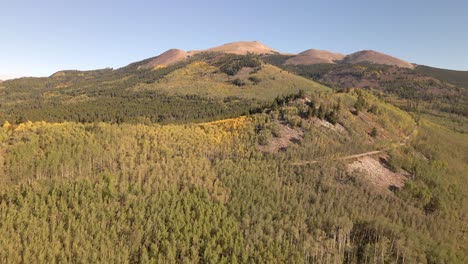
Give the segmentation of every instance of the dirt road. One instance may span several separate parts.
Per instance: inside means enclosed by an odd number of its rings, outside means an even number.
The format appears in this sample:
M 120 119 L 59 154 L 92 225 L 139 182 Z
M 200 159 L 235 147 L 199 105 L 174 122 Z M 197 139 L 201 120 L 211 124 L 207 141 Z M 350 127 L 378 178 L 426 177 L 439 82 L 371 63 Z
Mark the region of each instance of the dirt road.
M 370 156 L 382 153 L 389 151 L 389 150 L 393 148 L 391 147 L 380 150 L 376 150 L 363 153 L 355 154 L 341 157 L 333 158 L 332 160 L 345 160 L 359 158 L 367 156 Z M 293 163 L 291 164 L 295 166 L 300 166 L 309 164 L 313 164 L 321 162 L 325 160 L 329 160 L 331 159 L 322 159 L 318 160 L 306 161 L 301 161 Z M 413 135 L 417 133 L 417 127 L 415 127 L 411 133 L 405 137 L 402 141 L 398 143 L 398 146 L 405 146 L 412 135 Z

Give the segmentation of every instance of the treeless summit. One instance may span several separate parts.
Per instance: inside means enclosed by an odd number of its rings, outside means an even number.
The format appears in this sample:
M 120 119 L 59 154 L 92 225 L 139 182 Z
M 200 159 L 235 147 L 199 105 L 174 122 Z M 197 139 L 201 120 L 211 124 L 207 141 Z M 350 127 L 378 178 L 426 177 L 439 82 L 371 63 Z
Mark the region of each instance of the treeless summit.
M 191 55 L 182 50 L 176 49 L 170 49 L 151 60 L 150 62 L 143 66 L 146 68 L 153 68 L 159 66 L 167 66 L 176 63 L 185 59 Z
M 276 52 L 271 48 L 259 42 L 255 41 L 250 42 L 246 41 L 239 41 L 241 42 L 237 42 L 229 43 L 216 47 L 205 50 L 203 51 L 210 52 L 230 53 L 233 54 L 244 55 L 248 53 L 259 54 L 272 54 Z
M 330 63 L 335 63 L 335 61 L 339 60 L 343 60 L 345 56 L 344 54 L 329 52 L 331 51 L 312 49 L 310 49 L 303 52 L 302 52 L 286 61 L 285 64 L 291 64 L 295 65 L 302 64 L 309 64 Z
M 378 52 L 371 50 L 364 50 L 349 55 L 345 57 L 345 61 L 352 64 L 362 62 L 367 62 L 375 64 L 380 64 L 396 66 L 404 68 L 408 68 L 412 69 L 416 66 L 410 63 L 394 57 Z
M 171 49 L 165 52 L 154 58 L 148 63 L 143 66 L 145 68 L 152 68 L 160 66 L 167 66 L 181 61 L 195 54 L 203 52 L 211 52 L 228 53 L 242 55 L 246 55 L 247 53 L 260 54 L 272 54 L 276 52 L 272 49 L 259 42 L 255 41 L 250 42 L 246 41 L 241 41 L 239 42 L 228 43 L 217 47 L 199 51 L 192 51 L 186 52 L 182 50 L 176 49 Z
M 301 65 L 325 63 L 333 64 L 337 61 L 343 60 L 344 62 L 353 64 L 363 62 L 367 62 L 375 64 L 394 65 L 399 67 L 412 69 L 416 66 L 403 60 L 378 52 L 370 50 L 363 50 L 346 56 L 340 53 L 335 53 L 324 50 L 310 49 L 293 56 L 286 61 L 285 64 Z M 257 41 L 240 41 L 226 44 L 204 50 L 192 51 L 187 52 L 177 49 L 171 49 L 154 58 L 148 63 L 143 66 L 145 68 L 152 68 L 160 66 L 164 67 L 181 61 L 195 54 L 206 52 L 213 52 L 243 55 L 250 53 L 261 55 L 266 54 L 275 54 L 279 53 L 267 46 Z

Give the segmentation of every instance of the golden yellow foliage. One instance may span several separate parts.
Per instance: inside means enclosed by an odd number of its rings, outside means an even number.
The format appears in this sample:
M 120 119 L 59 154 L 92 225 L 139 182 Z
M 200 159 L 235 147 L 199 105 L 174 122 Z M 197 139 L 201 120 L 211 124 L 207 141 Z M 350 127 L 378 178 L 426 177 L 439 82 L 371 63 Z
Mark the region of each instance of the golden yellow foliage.
M 155 70 L 161 69 L 167 67 L 164 65 L 157 65 L 152 69 Z
M 10 128 L 11 126 L 11 124 L 7 121 L 5 121 L 2 127 L 6 130 Z

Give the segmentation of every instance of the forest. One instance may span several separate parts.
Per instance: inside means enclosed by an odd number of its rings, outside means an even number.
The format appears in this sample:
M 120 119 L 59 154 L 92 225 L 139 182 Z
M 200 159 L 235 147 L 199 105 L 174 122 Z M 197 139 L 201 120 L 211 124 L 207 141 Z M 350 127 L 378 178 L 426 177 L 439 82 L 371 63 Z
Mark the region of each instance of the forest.
M 356 88 L 335 90 L 267 63 L 264 58 L 250 54 L 246 56 L 205 54 L 162 69 L 141 69 L 142 61 L 117 70 L 108 69 L 86 72 L 59 72 L 48 78 L 27 78 L 0 83 L 0 165 L 0 262 L 5 263 L 378 263 L 468 263 L 468 187 L 465 183 L 468 176 L 468 129 L 462 115 L 436 109 L 425 109 L 425 104 L 403 110 L 401 99 L 392 92 Z M 349 169 L 356 159 L 343 158 L 373 151 L 379 152 L 376 162 L 395 175 L 403 175 L 404 185 L 381 188 L 362 171 Z M 240 87 L 232 82 L 238 78 L 246 84 Z M 416 92 L 416 98 L 428 99 Z

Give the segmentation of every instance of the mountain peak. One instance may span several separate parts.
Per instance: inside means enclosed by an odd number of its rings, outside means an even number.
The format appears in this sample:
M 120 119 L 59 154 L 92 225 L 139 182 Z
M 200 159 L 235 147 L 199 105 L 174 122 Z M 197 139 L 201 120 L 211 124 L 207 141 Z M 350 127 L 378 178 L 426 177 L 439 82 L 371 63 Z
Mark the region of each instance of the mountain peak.
M 289 64 L 295 64 L 293 65 L 302 64 L 309 64 L 330 63 L 335 63 L 335 61 L 344 59 L 345 55 L 343 54 L 330 52 L 330 51 L 314 49 L 310 49 L 305 51 L 304 51 L 293 57 L 289 59 L 284 63 Z
M 272 54 L 276 52 L 273 49 L 257 41 L 239 41 L 237 42 L 227 43 L 223 45 L 208 49 L 203 51 L 212 52 L 229 53 L 233 54 L 244 55 L 248 53 L 261 54 Z
M 149 68 L 153 68 L 159 66 L 167 66 L 176 63 L 185 59 L 190 56 L 190 54 L 182 50 L 178 49 L 170 49 L 165 52 L 152 59 L 149 63 L 146 64 L 142 67 Z
M 372 50 L 363 50 L 351 54 L 345 57 L 345 61 L 349 63 L 369 62 L 375 64 L 380 64 L 396 66 L 403 68 L 408 68 L 413 69 L 414 65 L 410 63 L 392 56 L 379 52 Z

